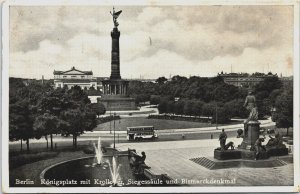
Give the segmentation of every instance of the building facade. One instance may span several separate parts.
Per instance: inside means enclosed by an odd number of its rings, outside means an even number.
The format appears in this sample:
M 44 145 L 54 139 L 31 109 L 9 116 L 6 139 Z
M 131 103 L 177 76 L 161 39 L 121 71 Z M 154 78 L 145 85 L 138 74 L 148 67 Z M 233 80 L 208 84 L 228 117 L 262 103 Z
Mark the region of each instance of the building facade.
M 90 87 L 94 87 L 96 90 L 98 86 L 97 81 L 97 79 L 93 77 L 93 72 L 91 71 L 81 71 L 77 69 L 74 67 L 73 66 L 70 70 L 66 71 L 55 71 L 55 69 L 53 73 L 54 75 L 54 87 L 56 88 L 60 87 L 62 88 L 66 86 L 70 89 L 71 88 L 75 86 L 79 86 L 83 89 L 89 89 Z
M 220 73 L 218 73 L 218 76 L 223 78 L 223 79 L 225 83 L 239 87 L 245 87 L 247 88 L 252 87 L 261 82 L 265 79 L 269 77 L 278 77 L 277 74 L 267 73 L 269 74 L 257 73 L 252 74 L 242 73 L 223 73 L 223 71 Z

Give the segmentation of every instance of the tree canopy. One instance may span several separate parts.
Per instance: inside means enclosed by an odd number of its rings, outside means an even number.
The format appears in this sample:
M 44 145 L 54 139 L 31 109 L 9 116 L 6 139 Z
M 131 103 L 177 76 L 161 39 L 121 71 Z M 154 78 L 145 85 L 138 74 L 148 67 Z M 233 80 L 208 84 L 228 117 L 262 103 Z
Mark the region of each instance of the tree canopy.
M 202 116 L 213 117 L 215 114 L 216 105 L 217 105 L 219 118 L 228 121 L 228 116 L 231 117 L 246 118 L 249 113 L 243 106 L 246 97 L 249 89 L 242 87 L 238 87 L 225 83 L 222 77 L 216 77 L 210 78 L 193 76 L 189 78 L 177 75 L 168 80 L 163 77 L 158 78 L 155 83 L 134 81 L 129 83 L 129 92 L 130 96 L 135 97 L 137 103 L 148 101 L 150 101 L 150 104 L 158 105 L 159 113 L 181 114 L 197 116 Z M 256 97 L 259 115 L 260 120 L 265 117 L 271 115 L 271 110 L 275 105 L 275 101 L 279 95 L 283 92 L 283 84 L 276 76 L 266 78 L 252 88 Z M 263 74 L 256 73 L 255 75 L 259 76 Z M 223 116 L 222 114 L 227 114 Z
M 54 89 L 49 85 L 36 82 L 32 82 L 28 84 L 24 84 L 23 80 L 17 79 L 10 79 L 10 91 L 9 95 L 10 99 L 9 110 L 10 108 L 9 121 L 9 139 L 12 141 L 21 140 L 26 140 L 27 146 L 27 150 L 29 150 L 29 139 L 34 138 L 40 139 L 43 135 L 47 138 L 50 134 L 51 142 L 51 149 L 53 149 L 52 135 L 59 133 L 66 135 L 73 135 L 73 144 L 75 148 L 77 145 L 77 137 L 86 131 L 92 131 L 96 126 L 96 113 L 100 114 L 104 114 L 106 110 L 95 111 L 92 107 L 89 99 L 87 95 L 78 85 L 68 90 L 67 88 L 60 88 Z

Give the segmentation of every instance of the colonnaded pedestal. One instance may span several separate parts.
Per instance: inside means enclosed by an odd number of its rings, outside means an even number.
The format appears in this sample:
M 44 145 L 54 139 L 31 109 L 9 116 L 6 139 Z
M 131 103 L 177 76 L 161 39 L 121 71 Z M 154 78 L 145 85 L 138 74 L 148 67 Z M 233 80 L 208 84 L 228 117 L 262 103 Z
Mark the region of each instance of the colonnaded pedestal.
M 102 81 L 103 87 L 103 94 L 101 98 L 98 98 L 98 102 L 103 103 L 107 111 L 130 110 L 136 110 L 137 108 L 135 103 L 135 99 L 128 96 L 128 87 L 129 81 L 121 79 L 120 70 L 120 57 L 119 44 L 120 32 L 118 29 L 118 25 L 117 19 L 122 11 L 115 12 L 114 8 L 111 14 L 113 17 L 114 27 L 111 33 L 112 40 L 111 63 L 111 75 L 109 80 Z

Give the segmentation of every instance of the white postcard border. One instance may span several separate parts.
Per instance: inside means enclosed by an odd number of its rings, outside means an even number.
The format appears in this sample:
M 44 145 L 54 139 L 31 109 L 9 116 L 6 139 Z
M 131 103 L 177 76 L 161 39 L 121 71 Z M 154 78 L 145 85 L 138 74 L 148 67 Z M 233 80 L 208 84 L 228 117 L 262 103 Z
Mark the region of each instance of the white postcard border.
M 2 30 L 3 34 L 2 39 L 3 44 L 2 57 L 3 55 L 2 66 L 2 191 L 5 193 L 76 193 L 80 192 L 83 193 L 102 193 L 106 192 L 111 193 L 125 192 L 140 193 L 140 192 L 149 193 L 174 192 L 174 193 L 187 192 L 256 192 L 300 192 L 300 171 L 299 142 L 300 138 L 299 127 L 299 2 L 293 1 L 269 1 L 265 0 L 255 1 L 207 1 L 189 0 L 185 1 L 175 0 L 153 0 L 149 1 L 145 0 L 133 0 L 113 1 L 105 0 L 101 1 L 91 0 L 86 1 L 82 0 L 63 1 L 57 0 L 46 1 L 44 0 L 38 0 L 24 1 L 17 0 L 13 1 L 7 1 L 3 4 L 2 15 Z M 23 187 L 15 188 L 9 187 L 8 148 L 8 140 L 9 102 L 8 96 L 9 92 L 8 86 L 9 74 L 9 6 L 13 6 L 16 5 L 25 5 L 30 6 L 47 5 L 51 6 L 60 5 L 140 5 L 158 6 L 165 5 L 294 5 L 294 91 L 294 186 L 256 186 L 250 187 L 246 186 L 232 187 L 157 187 L 131 187 L 127 188 L 123 187 L 110 187 L 106 188 L 100 187 L 78 187 L 74 188 L 36 187 L 32 188 L 28 187 Z

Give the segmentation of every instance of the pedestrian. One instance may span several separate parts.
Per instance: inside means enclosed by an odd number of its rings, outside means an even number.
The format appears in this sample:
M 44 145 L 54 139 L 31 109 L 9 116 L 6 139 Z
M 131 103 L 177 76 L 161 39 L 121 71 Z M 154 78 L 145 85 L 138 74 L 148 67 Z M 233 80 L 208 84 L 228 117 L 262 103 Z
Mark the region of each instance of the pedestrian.
M 219 138 L 221 150 L 225 150 L 225 146 L 227 137 L 227 135 L 224 130 L 224 129 L 223 127 L 221 134 L 220 133 Z

